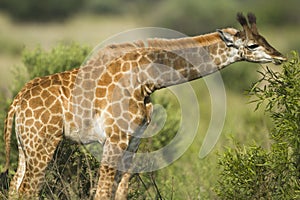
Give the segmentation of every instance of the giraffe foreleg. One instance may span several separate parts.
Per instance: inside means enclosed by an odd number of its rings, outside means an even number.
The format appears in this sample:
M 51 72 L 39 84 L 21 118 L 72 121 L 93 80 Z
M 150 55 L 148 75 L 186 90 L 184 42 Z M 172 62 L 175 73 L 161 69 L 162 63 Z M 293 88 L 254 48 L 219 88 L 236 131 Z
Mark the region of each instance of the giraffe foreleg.
M 133 169 L 136 167 L 133 162 L 133 160 L 134 156 L 137 151 L 140 144 L 140 135 L 144 132 L 148 125 L 148 119 L 146 118 L 147 121 L 143 124 L 145 125 L 139 127 L 136 131 L 135 136 L 138 136 L 136 137 L 131 137 L 130 141 L 125 153 L 123 154 L 122 163 L 124 167 L 123 168 L 117 175 L 118 175 L 115 179 L 117 182 L 117 190 L 115 193 L 115 200 L 123 200 L 127 199 L 128 192 L 129 186 L 129 182 L 133 172 L 137 169 Z M 151 116 L 152 113 L 147 112 L 147 116 Z M 152 104 L 148 106 L 151 106 L 151 112 L 152 112 Z
M 115 200 L 123 200 L 127 199 L 128 192 L 129 186 L 129 182 L 131 177 L 131 173 L 129 172 L 123 172 L 121 173 L 120 171 L 121 175 L 121 179 L 118 183 L 117 188 L 117 190 L 115 194 Z
M 115 178 L 117 173 L 118 165 L 122 164 L 121 163 L 122 157 L 127 147 L 128 142 L 124 141 L 123 140 L 121 144 L 116 140 L 114 140 L 114 137 L 109 137 L 106 141 L 104 145 L 103 152 L 100 169 L 99 170 L 100 176 L 98 182 L 95 198 L 97 200 L 109 199 L 113 199 L 114 197 L 114 190 L 115 192 L 114 186 L 116 186 L 115 182 Z

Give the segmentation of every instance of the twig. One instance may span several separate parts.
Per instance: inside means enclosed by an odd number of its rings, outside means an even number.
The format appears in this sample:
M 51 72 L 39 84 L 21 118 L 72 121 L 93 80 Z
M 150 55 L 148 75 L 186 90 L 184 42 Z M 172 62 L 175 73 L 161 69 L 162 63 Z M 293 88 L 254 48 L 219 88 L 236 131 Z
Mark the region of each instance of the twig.
M 141 174 L 136 173 L 138 174 L 136 174 L 138 178 L 142 183 L 148 195 L 151 199 L 153 199 L 150 193 L 149 192 L 147 187 L 145 183 L 142 179 L 140 175 Z
M 158 197 L 159 200 L 163 200 L 157 185 L 155 180 L 153 176 L 153 173 L 150 174 L 151 180 L 157 193 Z

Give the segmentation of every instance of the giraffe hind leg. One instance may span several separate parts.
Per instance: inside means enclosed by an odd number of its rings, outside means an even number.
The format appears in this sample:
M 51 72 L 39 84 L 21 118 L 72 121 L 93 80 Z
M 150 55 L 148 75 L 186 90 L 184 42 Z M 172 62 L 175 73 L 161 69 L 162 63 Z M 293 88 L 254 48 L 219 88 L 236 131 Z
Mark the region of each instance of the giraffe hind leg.
M 18 163 L 18 167 L 16 172 L 13 178 L 13 179 L 10 184 L 9 193 L 9 197 L 15 197 L 17 194 L 20 186 L 22 182 L 26 171 L 26 167 L 25 156 L 23 149 L 20 142 L 20 138 L 18 137 L 17 136 L 18 148 L 19 154 Z
M 62 139 L 61 135 L 55 138 L 47 137 L 40 137 L 39 134 L 33 134 L 34 136 L 32 139 L 37 142 L 32 145 L 32 143 L 27 141 L 22 143 L 24 145 L 19 145 L 22 153 L 20 153 L 19 164 L 17 172 L 12 183 L 13 188 L 12 189 L 13 192 L 18 193 L 18 196 L 22 199 L 37 199 L 41 188 L 45 180 L 45 175 L 46 169 L 53 156 L 57 146 Z M 57 129 L 57 134 L 61 131 Z

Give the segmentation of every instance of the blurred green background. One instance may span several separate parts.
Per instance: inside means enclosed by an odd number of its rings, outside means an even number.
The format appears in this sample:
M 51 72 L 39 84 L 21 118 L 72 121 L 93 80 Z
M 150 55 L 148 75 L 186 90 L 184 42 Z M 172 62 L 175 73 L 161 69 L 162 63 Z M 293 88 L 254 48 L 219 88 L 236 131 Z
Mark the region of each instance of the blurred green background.
M 256 14 L 258 21 L 258 28 L 261 34 L 277 49 L 285 55 L 292 50 L 300 51 L 300 6 L 300 2 L 296 0 L 278 0 L 268 1 L 254 0 L 250 1 L 244 0 L 217 0 L 213 1 L 185 0 L 155 0 L 151 1 L 141 0 L 27 0 L 20 1 L 16 0 L 1 0 L 0 6 L 0 89 L 2 100 L 7 101 L 12 99 L 11 90 L 14 86 L 14 75 L 16 71 L 26 73 L 22 66 L 22 53 L 24 49 L 33 50 L 38 46 L 42 49 L 50 50 L 59 44 L 70 44 L 74 42 L 91 47 L 95 46 L 104 40 L 113 35 L 129 29 L 151 26 L 169 28 L 191 36 L 214 31 L 218 28 L 229 27 L 241 28 L 235 18 L 237 12 L 252 12 Z M 244 93 L 258 77 L 256 71 L 262 67 L 257 64 L 243 63 L 234 64 L 221 72 L 224 80 L 227 93 L 227 114 L 223 132 L 214 150 L 205 159 L 199 160 L 198 154 L 210 120 L 210 98 L 203 79 L 192 82 L 199 100 L 201 121 L 198 133 L 192 145 L 182 157 L 170 166 L 161 170 L 156 174 L 158 185 L 165 199 L 215 199 L 216 195 L 213 189 L 218 179 L 219 168 L 217 164 L 218 160 L 218 154 L 222 154 L 225 146 L 230 146 L 235 142 L 243 144 L 257 144 L 269 149 L 271 142 L 267 133 L 272 127 L 269 119 L 261 109 L 253 113 L 255 105 L 248 104 L 249 98 Z M 158 102 L 164 101 L 161 97 L 173 99 L 167 91 L 161 90 L 155 97 Z M 4 151 L 3 142 L 1 141 L 0 166 L 4 164 Z M 179 106 L 170 104 L 168 109 L 174 109 L 173 114 L 177 112 L 175 108 Z M 0 106 L 2 113 L 5 108 Z

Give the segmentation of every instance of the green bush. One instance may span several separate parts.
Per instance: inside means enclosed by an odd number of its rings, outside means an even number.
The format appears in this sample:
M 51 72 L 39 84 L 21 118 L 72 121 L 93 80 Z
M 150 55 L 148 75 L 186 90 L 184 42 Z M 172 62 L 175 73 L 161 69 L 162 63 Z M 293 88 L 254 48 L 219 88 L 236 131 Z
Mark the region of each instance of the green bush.
M 300 135 L 300 63 L 298 54 L 294 51 L 291 57 L 283 66 L 282 72 L 275 72 L 268 68 L 263 72 L 261 72 L 262 77 L 251 89 L 250 94 L 256 97 L 257 108 L 262 105 L 266 106 L 264 110 L 270 114 L 274 124 L 274 129 L 269 133 L 273 143 L 269 151 L 255 145 L 242 148 L 238 145 L 233 149 L 228 149 L 220 158 L 219 164 L 223 169 L 219 178 L 219 183 L 216 188 L 217 193 L 221 199 L 258 199 L 262 198 L 271 199 L 299 199 L 300 197 Z
M 225 26 L 233 26 L 238 23 L 234 20 L 237 12 L 254 12 L 258 17 L 258 21 L 260 25 L 266 24 L 271 25 L 276 25 L 299 24 L 299 15 L 296 15 L 299 2 L 296 0 L 290 0 L 288 4 L 279 0 L 274 0 L 272 4 L 268 2 L 259 0 L 245 1 L 234 0 L 229 3 L 225 0 L 213 1 L 207 1 L 187 0 L 183 1 L 177 0 L 163 0 L 154 9 L 155 11 L 149 9 L 150 21 L 156 26 L 160 26 L 173 29 L 189 35 L 191 35 L 213 31 L 217 28 L 221 28 Z
M 64 1 L 56 0 L 46 0 L 42 1 L 36 0 L 25 0 L 21 1 L 15 0 L 2 0 L 0 4 L 1 9 L 9 13 L 12 18 L 18 21 L 44 21 L 63 20 L 70 16 L 75 14 L 81 9 L 84 2 L 83 0 L 62 0 Z
M 44 76 L 51 74 L 68 70 L 75 68 L 80 67 L 86 57 L 90 52 L 92 48 L 85 46 L 81 46 L 75 43 L 69 44 L 60 44 L 53 48 L 48 52 L 39 47 L 32 51 L 26 50 L 23 53 L 23 58 L 22 60 L 27 71 L 28 71 L 29 79 L 31 79 L 35 77 Z
M 98 179 L 98 175 L 99 163 L 94 156 L 91 155 L 82 145 L 73 143 L 69 140 L 63 140 L 59 145 L 54 155 L 54 159 L 50 163 L 46 175 L 46 181 L 41 190 L 40 194 L 40 198 L 45 199 L 91 199 L 94 195 L 95 190 L 93 190 L 97 184 Z

